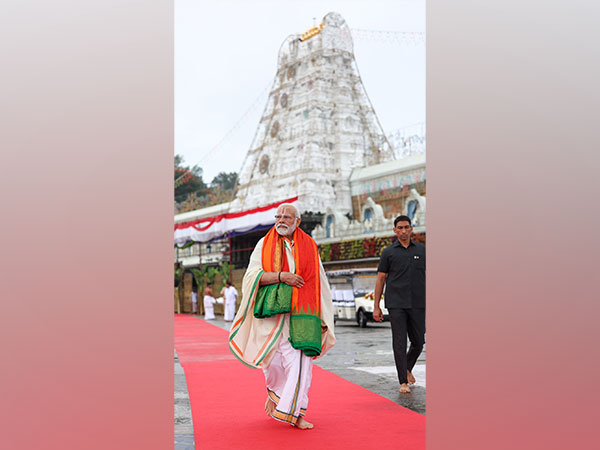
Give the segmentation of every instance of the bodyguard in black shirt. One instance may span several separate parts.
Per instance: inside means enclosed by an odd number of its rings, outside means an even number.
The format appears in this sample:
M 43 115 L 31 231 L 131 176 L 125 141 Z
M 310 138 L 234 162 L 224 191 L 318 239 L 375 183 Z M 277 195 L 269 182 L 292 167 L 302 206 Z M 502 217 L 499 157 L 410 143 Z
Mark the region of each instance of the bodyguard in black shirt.
M 421 244 L 411 241 L 412 225 L 409 217 L 402 215 L 395 218 L 393 230 L 399 240 L 383 250 L 380 257 L 374 297 L 374 307 L 373 316 L 376 321 L 383 321 L 383 315 L 379 304 L 385 283 L 385 305 L 389 312 L 392 329 L 393 347 L 395 361 L 399 380 L 401 393 L 410 393 L 409 384 L 415 384 L 415 379 L 411 372 L 423 348 L 425 332 L 425 247 Z M 410 339 L 411 344 L 407 355 L 407 334 Z

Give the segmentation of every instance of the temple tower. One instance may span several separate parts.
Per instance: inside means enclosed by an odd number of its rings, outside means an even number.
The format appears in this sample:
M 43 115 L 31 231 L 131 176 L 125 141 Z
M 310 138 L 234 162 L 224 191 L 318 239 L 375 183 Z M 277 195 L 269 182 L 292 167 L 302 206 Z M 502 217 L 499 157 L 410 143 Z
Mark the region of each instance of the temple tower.
M 327 14 L 320 24 L 301 34 L 290 35 L 283 43 L 279 51 L 277 72 L 251 146 L 241 168 L 237 190 L 230 211 L 247 210 L 297 196 L 299 211 L 319 213 L 332 206 L 342 213 L 352 212 L 349 178 L 353 168 L 369 166 L 394 159 L 393 151 L 379 123 L 361 80 L 353 51 L 353 44 L 349 28 L 341 15 L 332 12 Z

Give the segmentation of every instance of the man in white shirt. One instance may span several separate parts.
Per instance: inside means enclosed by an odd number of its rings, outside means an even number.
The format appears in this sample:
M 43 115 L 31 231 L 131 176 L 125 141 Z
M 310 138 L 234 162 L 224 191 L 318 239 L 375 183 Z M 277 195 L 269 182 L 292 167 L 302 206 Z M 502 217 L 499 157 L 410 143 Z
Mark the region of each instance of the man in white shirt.
M 238 297 L 238 293 L 236 289 L 229 280 L 226 283 L 226 287 L 224 292 L 225 302 L 225 310 L 224 319 L 227 323 L 233 321 L 235 315 L 236 303 Z
M 192 305 L 192 313 L 195 314 L 199 311 L 198 310 L 197 305 L 198 307 L 197 300 L 197 293 L 196 291 L 192 291 L 191 297 Z

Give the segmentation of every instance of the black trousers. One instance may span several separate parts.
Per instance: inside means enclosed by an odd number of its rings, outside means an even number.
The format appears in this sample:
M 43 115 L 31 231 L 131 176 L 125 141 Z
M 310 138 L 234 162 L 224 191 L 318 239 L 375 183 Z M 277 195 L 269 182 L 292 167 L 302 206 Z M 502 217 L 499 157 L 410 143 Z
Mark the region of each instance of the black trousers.
M 412 308 L 408 309 L 400 308 L 388 308 L 391 323 L 394 357 L 400 384 L 407 383 L 407 370 L 412 371 L 417 360 L 422 351 L 425 341 L 425 308 Z M 410 348 L 407 354 L 407 334 L 410 341 Z

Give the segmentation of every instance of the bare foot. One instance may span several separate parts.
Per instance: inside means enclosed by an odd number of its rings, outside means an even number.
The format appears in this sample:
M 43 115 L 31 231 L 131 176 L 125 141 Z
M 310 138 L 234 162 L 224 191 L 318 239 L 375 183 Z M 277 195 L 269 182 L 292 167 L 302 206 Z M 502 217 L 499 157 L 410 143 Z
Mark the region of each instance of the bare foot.
M 407 384 L 406 383 L 402 383 L 399 392 L 402 393 L 411 393 L 411 391 Z
M 265 405 L 265 411 L 268 416 L 272 416 L 274 410 L 276 406 L 274 402 L 269 398 L 268 396 Z
M 306 421 L 303 417 L 299 417 L 296 423 L 296 427 L 297 427 L 300 429 L 311 429 L 315 426 L 313 424 Z
M 414 376 L 412 375 L 411 371 L 407 371 L 407 374 L 408 384 L 412 385 L 415 384 L 416 380 Z

